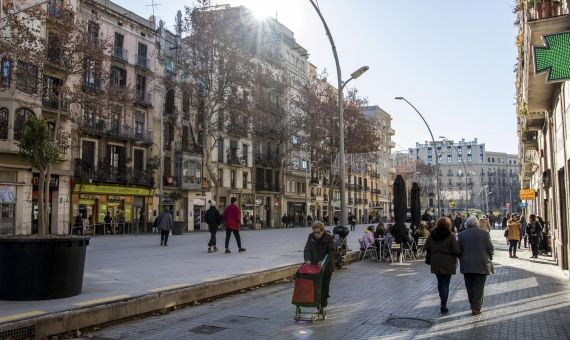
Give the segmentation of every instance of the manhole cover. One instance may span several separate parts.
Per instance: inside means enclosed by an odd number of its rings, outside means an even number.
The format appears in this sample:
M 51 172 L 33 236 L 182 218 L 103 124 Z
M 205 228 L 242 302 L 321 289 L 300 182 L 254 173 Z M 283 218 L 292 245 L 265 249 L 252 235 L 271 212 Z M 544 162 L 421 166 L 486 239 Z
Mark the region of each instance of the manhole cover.
M 189 331 L 191 331 L 196 334 L 204 334 L 209 335 L 222 331 L 226 329 L 225 327 L 221 327 L 208 325 L 202 325 L 195 327 Z
M 246 316 L 235 315 L 231 315 L 214 321 L 215 323 L 236 324 L 244 324 L 260 320 L 266 320 L 263 318 L 254 317 Z
M 424 319 L 411 317 L 393 317 L 386 320 L 386 324 L 390 326 L 406 329 L 425 329 L 429 328 L 433 325 L 432 321 Z

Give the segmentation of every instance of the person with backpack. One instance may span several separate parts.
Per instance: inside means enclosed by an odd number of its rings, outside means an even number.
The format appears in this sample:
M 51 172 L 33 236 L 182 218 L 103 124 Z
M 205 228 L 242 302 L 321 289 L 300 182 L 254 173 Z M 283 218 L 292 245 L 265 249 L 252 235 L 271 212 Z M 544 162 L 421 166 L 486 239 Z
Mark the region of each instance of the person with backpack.
M 218 249 L 216 246 L 216 234 L 220 225 L 222 221 L 222 217 L 215 205 L 216 205 L 216 201 L 209 200 L 210 208 L 206 211 L 205 218 L 205 222 L 207 223 L 209 231 L 211 235 L 208 245 L 208 253 L 216 252 Z
M 157 227 L 160 231 L 161 237 L 161 241 L 160 246 L 168 246 L 168 240 L 169 234 L 173 227 L 173 220 L 171 215 L 167 206 L 163 206 L 163 211 L 157 219 L 156 221 Z
M 537 219 L 536 214 L 531 214 L 529 218 L 529 223 L 528 223 L 526 232 L 529 238 L 530 243 L 532 251 L 532 255 L 531 258 L 538 258 L 538 249 L 540 240 L 540 236 L 542 231 L 542 227 Z

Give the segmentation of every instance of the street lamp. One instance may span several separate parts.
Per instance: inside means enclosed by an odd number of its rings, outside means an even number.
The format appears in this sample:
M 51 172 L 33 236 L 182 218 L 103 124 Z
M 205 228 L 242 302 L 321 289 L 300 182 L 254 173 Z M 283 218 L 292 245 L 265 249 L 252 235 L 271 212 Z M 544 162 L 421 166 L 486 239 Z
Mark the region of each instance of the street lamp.
M 462 156 L 461 160 L 464 168 L 465 188 L 465 192 L 464 207 L 467 208 L 468 194 L 467 172 L 467 170 L 464 158 Z M 444 136 L 439 136 L 439 138 L 444 140 L 447 143 L 449 143 L 449 140 Z M 452 147 L 456 149 L 457 154 L 459 154 L 459 152 L 456 146 L 452 143 L 451 142 Z
M 340 197 L 341 209 L 340 224 L 345 225 L 348 223 L 347 218 L 347 209 L 345 195 L 345 161 L 344 138 L 344 128 L 343 105 L 343 89 L 351 80 L 356 79 L 369 69 L 368 65 L 361 67 L 351 74 L 351 78 L 343 82 L 342 80 L 340 64 L 335 44 L 332 35 L 326 22 L 319 8 L 314 0 L 309 0 L 316 11 L 323 25 L 330 42 L 336 65 L 338 86 L 339 125 L 339 159 Z
M 439 172 L 440 170 L 438 156 L 436 151 L 436 178 L 437 192 L 438 214 L 438 218 L 441 214 L 441 190 L 439 176 Z M 417 108 L 406 99 L 403 97 L 395 97 L 395 100 L 403 100 L 413 108 L 421 118 L 426 126 L 429 132 L 432 139 L 434 149 L 435 151 L 436 145 L 435 139 L 433 135 L 433 134 L 429 125 L 423 116 L 417 109 Z

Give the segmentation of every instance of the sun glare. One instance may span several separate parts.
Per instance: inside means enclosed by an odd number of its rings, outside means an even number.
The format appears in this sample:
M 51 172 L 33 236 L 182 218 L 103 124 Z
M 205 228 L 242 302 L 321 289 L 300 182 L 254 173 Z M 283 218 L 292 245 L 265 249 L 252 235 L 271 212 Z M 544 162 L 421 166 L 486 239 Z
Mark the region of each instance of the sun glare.
M 271 2 L 266 0 L 253 0 L 249 2 L 245 5 L 249 8 L 257 19 L 261 20 L 271 16 L 274 15 L 274 10 L 271 5 Z

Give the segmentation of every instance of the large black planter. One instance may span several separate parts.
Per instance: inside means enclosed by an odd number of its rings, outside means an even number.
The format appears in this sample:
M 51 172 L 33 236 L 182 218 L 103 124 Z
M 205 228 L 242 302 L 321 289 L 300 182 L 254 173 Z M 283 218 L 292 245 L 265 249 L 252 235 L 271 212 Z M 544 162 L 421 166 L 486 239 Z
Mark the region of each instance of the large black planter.
M 68 297 L 80 294 L 82 289 L 86 251 L 89 241 L 89 237 L 75 237 L 31 238 L 0 238 L 0 300 L 22 301 L 54 299 Z

